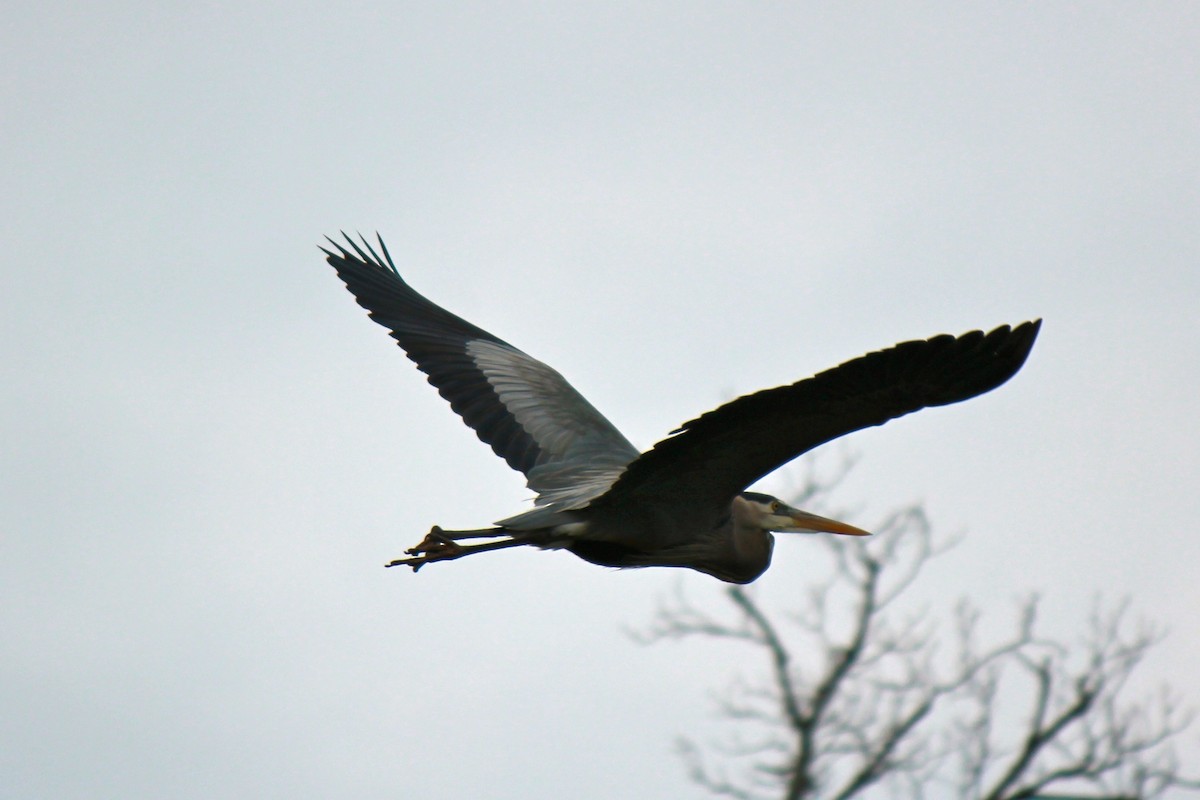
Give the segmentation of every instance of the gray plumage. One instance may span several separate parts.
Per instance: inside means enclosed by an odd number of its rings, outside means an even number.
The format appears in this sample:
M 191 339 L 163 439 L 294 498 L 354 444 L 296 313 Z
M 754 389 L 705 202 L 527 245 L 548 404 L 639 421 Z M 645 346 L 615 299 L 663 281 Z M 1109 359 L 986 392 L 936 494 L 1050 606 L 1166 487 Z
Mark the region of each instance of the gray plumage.
M 593 563 L 617 567 L 686 566 L 738 584 L 753 580 L 769 566 L 774 531 L 866 534 L 861 529 L 791 508 L 772 497 L 744 491 L 755 481 L 812 448 L 853 431 L 883 423 L 921 408 L 959 402 L 1001 385 L 1021 368 L 1037 336 L 1041 321 L 905 343 L 857 358 L 806 380 L 740 397 L 687 423 L 642 454 L 555 370 L 511 345 L 427 300 L 403 281 L 380 237 L 379 250 L 346 237 L 348 247 L 329 239 L 335 250 L 321 248 L 347 287 L 374 320 L 385 327 L 466 424 L 510 466 L 523 473 L 536 496 L 534 509 L 499 521 L 494 528 L 449 532 L 436 527 L 404 558 L 391 562 L 413 567 L 483 551 L 521 545 L 566 549 Z M 459 544 L 467 539 L 487 539 L 483 544 Z

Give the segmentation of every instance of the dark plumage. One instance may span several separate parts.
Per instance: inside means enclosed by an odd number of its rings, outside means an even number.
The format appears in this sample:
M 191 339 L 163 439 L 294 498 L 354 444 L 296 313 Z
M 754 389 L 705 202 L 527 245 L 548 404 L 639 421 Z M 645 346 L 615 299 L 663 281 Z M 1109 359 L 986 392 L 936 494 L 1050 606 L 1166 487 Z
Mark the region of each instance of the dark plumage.
M 863 356 L 796 383 L 743 396 L 688 422 L 642 454 L 552 368 L 418 295 L 399 275 L 381 239 L 379 252 L 346 236 L 348 247 L 329 239 L 335 250 L 322 248 L 341 279 L 374 320 L 385 327 L 464 421 L 513 468 L 525 474 L 537 496 L 534 509 L 479 530 L 445 531 L 436 527 L 403 559 L 392 562 L 418 568 L 427 562 L 519 545 L 568 549 L 587 561 L 610 566 L 685 566 L 734 582 L 752 581 L 769 566 L 773 531 L 864 533 L 861 529 L 794 509 L 767 495 L 744 491 L 755 481 L 812 448 L 856 430 L 883 423 L 925 407 L 952 404 L 997 388 L 1021 368 L 1038 334 L 1040 321 L 908 342 Z M 485 543 L 462 545 L 467 539 L 486 539 Z

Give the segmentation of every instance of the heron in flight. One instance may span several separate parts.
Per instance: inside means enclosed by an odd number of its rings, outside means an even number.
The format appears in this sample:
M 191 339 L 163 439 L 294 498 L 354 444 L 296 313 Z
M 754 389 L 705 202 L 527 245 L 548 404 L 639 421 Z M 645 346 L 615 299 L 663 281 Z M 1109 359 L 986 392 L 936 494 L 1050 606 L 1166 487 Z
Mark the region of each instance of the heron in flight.
M 588 562 L 609 567 L 688 567 L 731 583 L 750 583 L 769 567 L 776 532 L 867 534 L 863 529 L 794 508 L 772 496 L 746 490 L 751 484 L 809 450 L 844 435 L 928 407 L 957 403 L 1000 386 L 1021 368 L 1038 334 L 1040 321 L 907 342 L 859 357 L 807 379 L 737 398 L 682 425 L 648 451 L 640 452 L 554 369 L 418 294 L 401 278 L 381 237 L 378 253 L 364 237 L 360 244 L 344 234 L 346 246 L 328 238 L 334 249 L 321 248 L 358 303 L 387 330 L 468 426 L 514 469 L 524 474 L 535 497 L 533 509 L 476 530 L 445 530 L 435 525 L 422 541 L 386 566 L 411 567 L 519 545 L 568 550 Z

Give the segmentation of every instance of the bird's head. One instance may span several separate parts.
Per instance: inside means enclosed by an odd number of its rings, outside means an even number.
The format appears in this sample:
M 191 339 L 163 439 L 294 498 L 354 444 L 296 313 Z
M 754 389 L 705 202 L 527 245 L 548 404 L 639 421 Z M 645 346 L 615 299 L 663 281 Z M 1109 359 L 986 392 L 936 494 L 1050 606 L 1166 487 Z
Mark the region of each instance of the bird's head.
M 746 516 L 745 520 L 765 531 L 811 533 L 822 532 L 860 536 L 869 535 L 869 532 L 839 521 L 823 517 L 792 507 L 772 496 L 755 492 L 743 492 L 738 499 L 741 503 L 735 503 L 736 513 Z

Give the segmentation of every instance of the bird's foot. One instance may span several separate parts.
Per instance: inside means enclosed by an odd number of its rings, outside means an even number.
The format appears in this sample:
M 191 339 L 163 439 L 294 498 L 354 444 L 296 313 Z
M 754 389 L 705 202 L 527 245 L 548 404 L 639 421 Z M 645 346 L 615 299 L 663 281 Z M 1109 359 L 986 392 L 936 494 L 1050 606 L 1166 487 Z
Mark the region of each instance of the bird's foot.
M 384 566 L 389 567 L 404 565 L 409 566 L 416 572 L 425 564 L 434 561 L 454 559 L 462 555 L 464 551 L 463 547 L 445 535 L 441 527 L 435 525 L 419 544 L 404 551 L 410 557 L 393 560 Z

